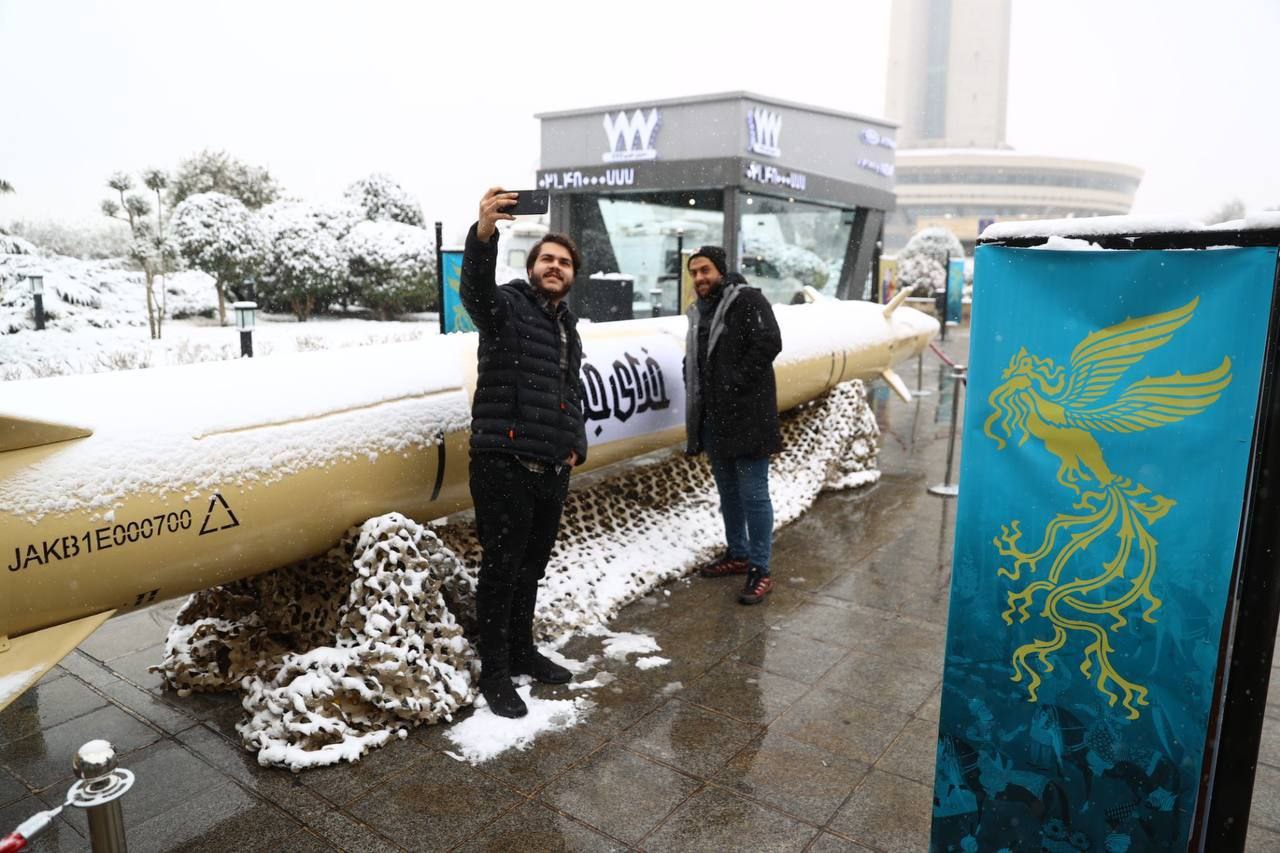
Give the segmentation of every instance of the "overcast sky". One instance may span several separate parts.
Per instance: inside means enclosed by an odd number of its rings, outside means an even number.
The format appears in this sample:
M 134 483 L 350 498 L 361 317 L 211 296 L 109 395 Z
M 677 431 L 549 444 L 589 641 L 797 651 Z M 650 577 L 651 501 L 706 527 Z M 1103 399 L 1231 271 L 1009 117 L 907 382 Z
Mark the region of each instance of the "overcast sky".
M 94 221 L 106 177 L 117 169 L 168 168 L 201 148 L 219 148 L 269 169 L 291 194 L 318 200 L 337 197 L 349 182 L 372 171 L 387 171 L 420 198 L 429 219 L 443 218 L 452 234 L 472 220 L 476 197 L 490 184 L 530 186 L 539 155 L 536 112 L 735 90 L 872 115 L 883 115 L 890 0 L 751 2 L 557 2 L 347 3 L 0 0 L 0 174 L 18 193 L 0 197 L 0 223 L 20 217 Z M 1280 106 L 1276 99 L 1273 59 L 1280 36 L 1280 0 L 1013 0 L 1008 142 L 1021 151 L 1127 161 L 1147 170 L 1133 212 L 1202 215 L 1235 195 L 1253 209 L 1280 205 Z

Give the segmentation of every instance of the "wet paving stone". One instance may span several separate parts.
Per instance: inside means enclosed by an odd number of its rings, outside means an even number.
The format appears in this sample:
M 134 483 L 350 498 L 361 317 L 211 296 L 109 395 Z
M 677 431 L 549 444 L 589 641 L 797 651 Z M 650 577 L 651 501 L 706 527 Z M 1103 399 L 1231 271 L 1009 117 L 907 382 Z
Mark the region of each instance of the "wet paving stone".
M 344 763 L 337 765 L 306 770 L 298 774 L 302 783 L 325 800 L 340 806 L 346 805 L 370 790 L 432 755 L 411 739 L 401 740 L 394 739 L 385 745 L 368 753 L 354 764 Z
M 168 734 L 174 734 L 198 724 L 198 719 L 179 710 L 148 693 L 127 683 L 119 682 L 100 688 L 113 703 L 123 707 L 146 720 Z
M 934 720 L 913 719 L 905 728 L 876 765 L 876 769 L 891 773 L 922 783 L 933 789 L 938 725 Z
M 457 849 L 461 853 L 506 853 L 518 850 L 524 853 L 555 853 L 575 851 L 609 853 L 628 850 L 627 846 L 595 831 L 541 803 L 528 802 L 507 813 Z
M 62 677 L 46 678 L 15 700 L 0 713 L 0 746 L 21 739 L 85 715 L 108 704 L 107 700 L 75 678 L 63 675 Z
M 890 648 L 887 643 L 889 634 L 893 627 L 891 614 L 853 605 L 833 601 L 829 603 L 810 602 L 802 606 L 780 624 L 782 630 L 796 635 L 847 648 L 874 652 L 878 649 L 886 650 Z
M 1252 824 L 1248 827 L 1244 849 L 1246 853 L 1280 853 L 1280 833 Z
M 306 821 L 318 836 L 345 853 L 379 853 L 390 850 L 402 850 L 404 847 L 348 815 L 337 811 L 328 811 Z
M 735 651 L 734 657 L 740 661 L 805 684 L 813 684 L 850 652 L 847 648 L 822 642 L 817 640 L 778 630 L 770 630 L 753 637 Z
M 827 832 L 821 832 L 807 849 L 805 853 L 863 853 L 872 849 L 841 838 Z
M 923 851 L 928 849 L 932 804 L 932 787 L 873 770 L 831 821 L 830 828 L 863 844 L 884 850 L 907 851 Z
M 1266 765 L 1258 765 L 1256 769 L 1253 795 L 1249 819 L 1250 823 L 1261 826 L 1269 830 L 1280 832 L 1280 770 Z
M 726 764 L 730 758 L 762 731 L 761 727 L 736 720 L 679 700 L 674 700 L 643 719 L 621 736 L 618 741 L 629 748 L 658 759 L 694 776 L 708 778 Z
M 250 791 L 268 800 L 298 820 L 308 823 L 333 809 L 332 804 L 324 800 L 302 781 L 306 776 L 278 768 L 265 768 L 258 764 L 256 754 L 242 748 L 239 741 L 229 741 L 203 725 L 196 725 L 178 734 L 176 740 L 203 761 Z
M 149 608 L 143 611 L 124 615 L 109 620 L 80 644 L 79 649 L 97 661 L 110 662 L 147 648 L 163 644 L 172 621 L 171 617 L 162 621 L 161 611 Z
M 629 844 L 635 843 L 657 825 L 701 784 L 695 780 L 616 746 L 608 746 L 555 780 L 539 794 L 539 799 L 552 807 Z
M 149 851 L 209 851 L 213 853 L 229 850 L 275 851 L 281 842 L 298 831 L 301 825 L 265 801 L 251 795 L 232 783 L 228 782 L 218 787 L 202 791 L 200 796 L 189 801 L 180 808 L 168 811 L 139 825 L 130 827 L 128 834 L 129 851 L 143 853 Z
M 718 787 L 706 787 L 683 804 L 651 835 L 641 843 L 642 849 L 650 851 L 692 851 L 748 849 L 756 851 L 801 851 L 817 833 L 817 829 L 785 816 L 764 806 L 748 801 Z
M 651 684 L 634 681 L 630 677 L 623 676 L 608 684 L 586 692 L 584 697 L 593 704 L 579 728 L 604 737 L 611 737 L 634 724 L 653 710 L 669 701 L 669 697 Z
M 821 825 L 831 817 L 870 770 L 869 765 L 838 756 L 808 744 L 801 743 L 773 730 L 751 742 L 714 776 L 713 781 L 800 818 Z
M 846 758 L 868 764 L 874 764 L 906 725 L 910 718 L 885 708 L 860 702 L 843 693 L 817 687 L 794 705 L 770 728 L 792 738 Z
M 77 677 L 91 686 L 99 687 L 119 683 L 119 678 L 104 665 L 80 650 L 76 650 L 62 660 L 59 664 L 59 668 Z
M 345 809 L 350 815 L 409 850 L 422 851 L 446 850 L 462 841 L 521 799 L 515 792 L 468 765 L 439 754 L 428 754 L 426 758 L 365 794 Z
M 30 794 L 28 787 L 7 771 L 0 769 L 0 806 L 7 805 Z M 0 830 L 7 831 L 2 829 L 4 825 L 0 825 Z
M 894 659 L 854 651 L 819 680 L 818 686 L 846 693 L 868 704 L 880 705 L 910 715 L 925 702 L 941 682 L 941 675 L 907 666 Z
M 540 734 L 526 750 L 509 750 L 478 766 L 483 772 L 527 795 L 535 792 L 572 764 L 604 744 L 603 738 L 590 732 L 576 728 L 565 731 Z
M 729 659 L 716 665 L 686 689 L 681 695 L 682 700 L 700 705 L 749 723 L 767 725 L 809 690 L 809 685 Z
M 9 772 L 33 788 L 41 789 L 72 777 L 72 760 L 77 750 L 86 742 L 96 739 L 105 739 L 112 743 L 118 755 L 123 755 L 159 740 L 161 734 L 118 708 L 108 705 L 81 717 L 57 725 L 8 744 L 0 752 L 0 760 Z
M 150 671 L 150 667 L 157 665 L 163 658 L 163 645 L 154 645 L 111 660 L 107 665 L 111 670 L 129 682 L 149 692 L 157 694 L 164 692 L 163 678 L 160 673 Z
M 312 831 L 304 829 L 283 840 L 278 847 L 279 853 L 329 853 L 337 848 L 324 841 Z

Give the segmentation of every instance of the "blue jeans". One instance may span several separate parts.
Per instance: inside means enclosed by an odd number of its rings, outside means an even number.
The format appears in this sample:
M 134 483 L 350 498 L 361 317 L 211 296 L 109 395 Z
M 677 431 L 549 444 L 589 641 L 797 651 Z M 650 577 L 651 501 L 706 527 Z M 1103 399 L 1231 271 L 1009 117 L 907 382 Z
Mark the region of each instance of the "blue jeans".
M 773 512 L 768 483 L 769 477 L 769 460 L 767 456 L 762 458 L 729 457 L 716 454 L 711 430 L 704 426 L 702 432 L 703 441 L 720 497 L 721 511 L 725 526 L 728 553 L 730 557 L 747 558 L 752 565 L 768 576 L 773 532 Z

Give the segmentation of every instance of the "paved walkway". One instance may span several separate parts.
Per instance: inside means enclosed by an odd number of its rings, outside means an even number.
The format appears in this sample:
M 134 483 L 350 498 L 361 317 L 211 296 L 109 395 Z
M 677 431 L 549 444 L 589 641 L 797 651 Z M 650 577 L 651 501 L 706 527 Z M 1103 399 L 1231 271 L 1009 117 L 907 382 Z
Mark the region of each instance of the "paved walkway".
M 111 739 L 139 780 L 124 804 L 130 850 L 614 850 L 927 850 L 955 504 L 927 496 L 925 486 L 942 478 L 950 402 L 936 359 L 928 359 L 925 381 L 936 393 L 910 405 L 876 394 L 883 434 L 881 483 L 859 494 L 825 494 L 808 514 L 779 534 L 775 548 L 776 590 L 765 605 L 745 609 L 734 600 L 736 579 L 683 581 L 622 613 L 613 627 L 652 634 L 672 664 L 648 671 L 613 663 L 618 680 L 591 693 L 598 706 L 583 725 L 476 768 L 451 760 L 441 727 L 425 727 L 352 765 L 302 773 L 263 769 L 239 745 L 233 726 L 242 713 L 235 696 L 178 697 L 161 689 L 159 676 L 149 673 L 177 604 L 170 603 L 111 622 L 0 717 L 0 826 L 6 831 L 47 802 L 59 802 L 70 782 L 70 758 L 81 743 L 97 736 Z M 1270 707 L 1250 834 L 1250 850 L 1280 850 L 1280 706 Z M 74 812 L 36 845 L 36 850 L 87 850 L 83 815 Z M 565 653 L 578 658 L 601 651 L 597 639 L 572 641 Z M 960 358 L 967 341 L 953 338 L 944 347 Z M 540 696 L 565 696 L 570 691 L 538 688 Z

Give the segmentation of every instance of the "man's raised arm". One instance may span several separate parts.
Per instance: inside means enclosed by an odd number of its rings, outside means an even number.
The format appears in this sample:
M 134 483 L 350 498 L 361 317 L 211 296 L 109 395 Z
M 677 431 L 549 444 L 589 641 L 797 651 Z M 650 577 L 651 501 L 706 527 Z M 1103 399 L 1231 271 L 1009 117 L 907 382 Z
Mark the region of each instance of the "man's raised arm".
M 472 321 L 478 329 L 492 333 L 501 320 L 503 307 L 497 295 L 497 286 L 495 278 L 497 254 L 497 221 L 504 219 L 511 220 L 515 217 L 502 211 L 514 202 L 517 194 L 504 192 L 500 187 L 493 187 L 485 193 L 480 203 L 478 220 L 472 227 L 467 236 L 460 277 L 460 298 Z

